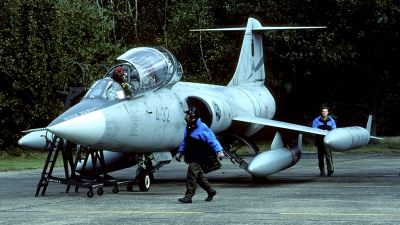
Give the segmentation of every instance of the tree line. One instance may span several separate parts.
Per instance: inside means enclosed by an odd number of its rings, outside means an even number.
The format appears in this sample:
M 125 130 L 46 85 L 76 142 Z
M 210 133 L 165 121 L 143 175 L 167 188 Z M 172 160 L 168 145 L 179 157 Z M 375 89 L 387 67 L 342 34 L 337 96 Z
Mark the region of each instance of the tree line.
M 202 33 L 188 32 L 194 28 L 208 28 L 245 26 L 249 17 L 257 18 L 263 26 L 328 26 L 323 30 L 289 30 L 264 32 L 264 52 L 267 78 L 266 83 L 276 100 L 277 110 L 275 119 L 307 125 L 317 116 L 321 103 L 330 106 L 339 126 L 365 126 L 369 114 L 374 114 L 376 135 L 385 136 L 400 135 L 397 127 L 400 123 L 399 90 L 400 85 L 398 64 L 399 60 L 400 3 L 392 0 L 302 0 L 298 1 L 280 0 L 232 0 L 228 1 L 192 0 L 139 1 L 135 0 L 0 0 L 0 77 L 0 150 L 16 145 L 22 130 L 43 127 L 61 113 L 66 97 L 63 93 L 70 87 L 89 86 L 91 82 L 102 77 L 108 65 L 116 63 L 115 59 L 130 48 L 141 46 L 162 46 L 171 51 L 183 65 L 184 71 L 183 80 L 224 85 L 228 83 L 235 69 L 244 32 L 212 32 Z

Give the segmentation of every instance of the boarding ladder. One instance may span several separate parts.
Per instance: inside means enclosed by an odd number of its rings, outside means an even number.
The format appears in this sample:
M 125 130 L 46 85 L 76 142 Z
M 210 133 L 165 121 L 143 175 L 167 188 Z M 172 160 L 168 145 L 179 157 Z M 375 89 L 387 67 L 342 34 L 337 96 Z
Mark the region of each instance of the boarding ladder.
M 49 182 L 67 184 L 66 193 L 68 193 L 71 185 L 76 186 L 75 191 L 77 191 L 79 187 L 88 187 L 90 191 L 86 194 L 90 197 L 94 196 L 93 195 L 93 188 L 97 187 L 102 188 L 103 184 L 90 182 L 90 183 L 84 182 L 76 176 L 75 170 L 77 162 L 80 157 L 80 152 L 77 152 L 76 159 L 74 163 L 73 155 L 73 151 L 69 142 L 54 135 L 51 141 L 45 134 L 44 137 L 46 140 L 46 144 L 43 150 L 45 152 L 48 148 L 48 153 L 37 188 L 35 196 L 36 198 L 38 196 L 41 189 L 42 189 L 41 195 L 43 196 L 45 193 Z M 82 87 L 71 87 L 68 93 L 61 92 L 68 95 L 64 107 L 63 112 L 67 110 L 70 102 L 75 98 L 86 92 L 86 88 Z M 60 153 L 60 150 L 62 155 L 65 178 L 61 178 L 53 176 L 53 170 L 56 164 L 57 158 Z

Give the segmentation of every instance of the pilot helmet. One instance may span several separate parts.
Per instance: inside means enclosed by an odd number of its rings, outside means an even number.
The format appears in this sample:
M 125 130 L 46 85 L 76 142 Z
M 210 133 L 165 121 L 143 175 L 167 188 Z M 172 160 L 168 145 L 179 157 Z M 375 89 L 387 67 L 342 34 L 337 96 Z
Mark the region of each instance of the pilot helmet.
M 114 74 L 119 75 L 117 76 L 122 76 L 124 72 L 123 68 L 119 66 L 120 67 L 118 67 L 114 70 Z
M 200 111 L 196 108 L 194 107 L 193 107 L 189 108 L 190 109 L 184 111 L 185 113 L 190 115 L 192 118 L 196 118 L 196 119 L 200 117 Z

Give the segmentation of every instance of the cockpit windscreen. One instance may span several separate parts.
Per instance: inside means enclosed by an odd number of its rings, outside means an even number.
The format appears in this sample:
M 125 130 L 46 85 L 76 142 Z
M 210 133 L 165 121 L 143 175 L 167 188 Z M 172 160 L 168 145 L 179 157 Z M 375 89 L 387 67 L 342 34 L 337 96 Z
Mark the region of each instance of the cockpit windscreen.
M 112 79 L 108 78 L 104 78 L 104 79 L 99 80 L 94 83 L 84 97 L 84 98 L 88 97 L 92 98 L 99 97 L 103 97 L 111 101 L 120 99 L 124 99 L 126 96 L 124 91 L 121 85 Z

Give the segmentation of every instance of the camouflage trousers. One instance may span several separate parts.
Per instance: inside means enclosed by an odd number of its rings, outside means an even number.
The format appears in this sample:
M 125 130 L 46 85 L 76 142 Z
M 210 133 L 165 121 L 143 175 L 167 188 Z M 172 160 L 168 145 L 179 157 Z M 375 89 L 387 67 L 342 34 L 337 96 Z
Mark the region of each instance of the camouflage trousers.
M 334 171 L 333 160 L 331 150 L 328 149 L 324 146 L 317 146 L 318 152 L 318 163 L 320 171 L 323 172 L 324 170 L 324 155 L 325 157 L 325 158 L 327 166 L 327 170 L 330 171 Z
M 204 176 L 203 172 L 201 168 L 201 163 L 191 162 L 188 167 L 187 178 L 187 182 L 186 187 L 187 185 L 187 190 L 184 196 L 191 199 L 195 194 L 197 188 L 197 184 L 206 191 L 208 192 L 211 188 L 210 184 Z

